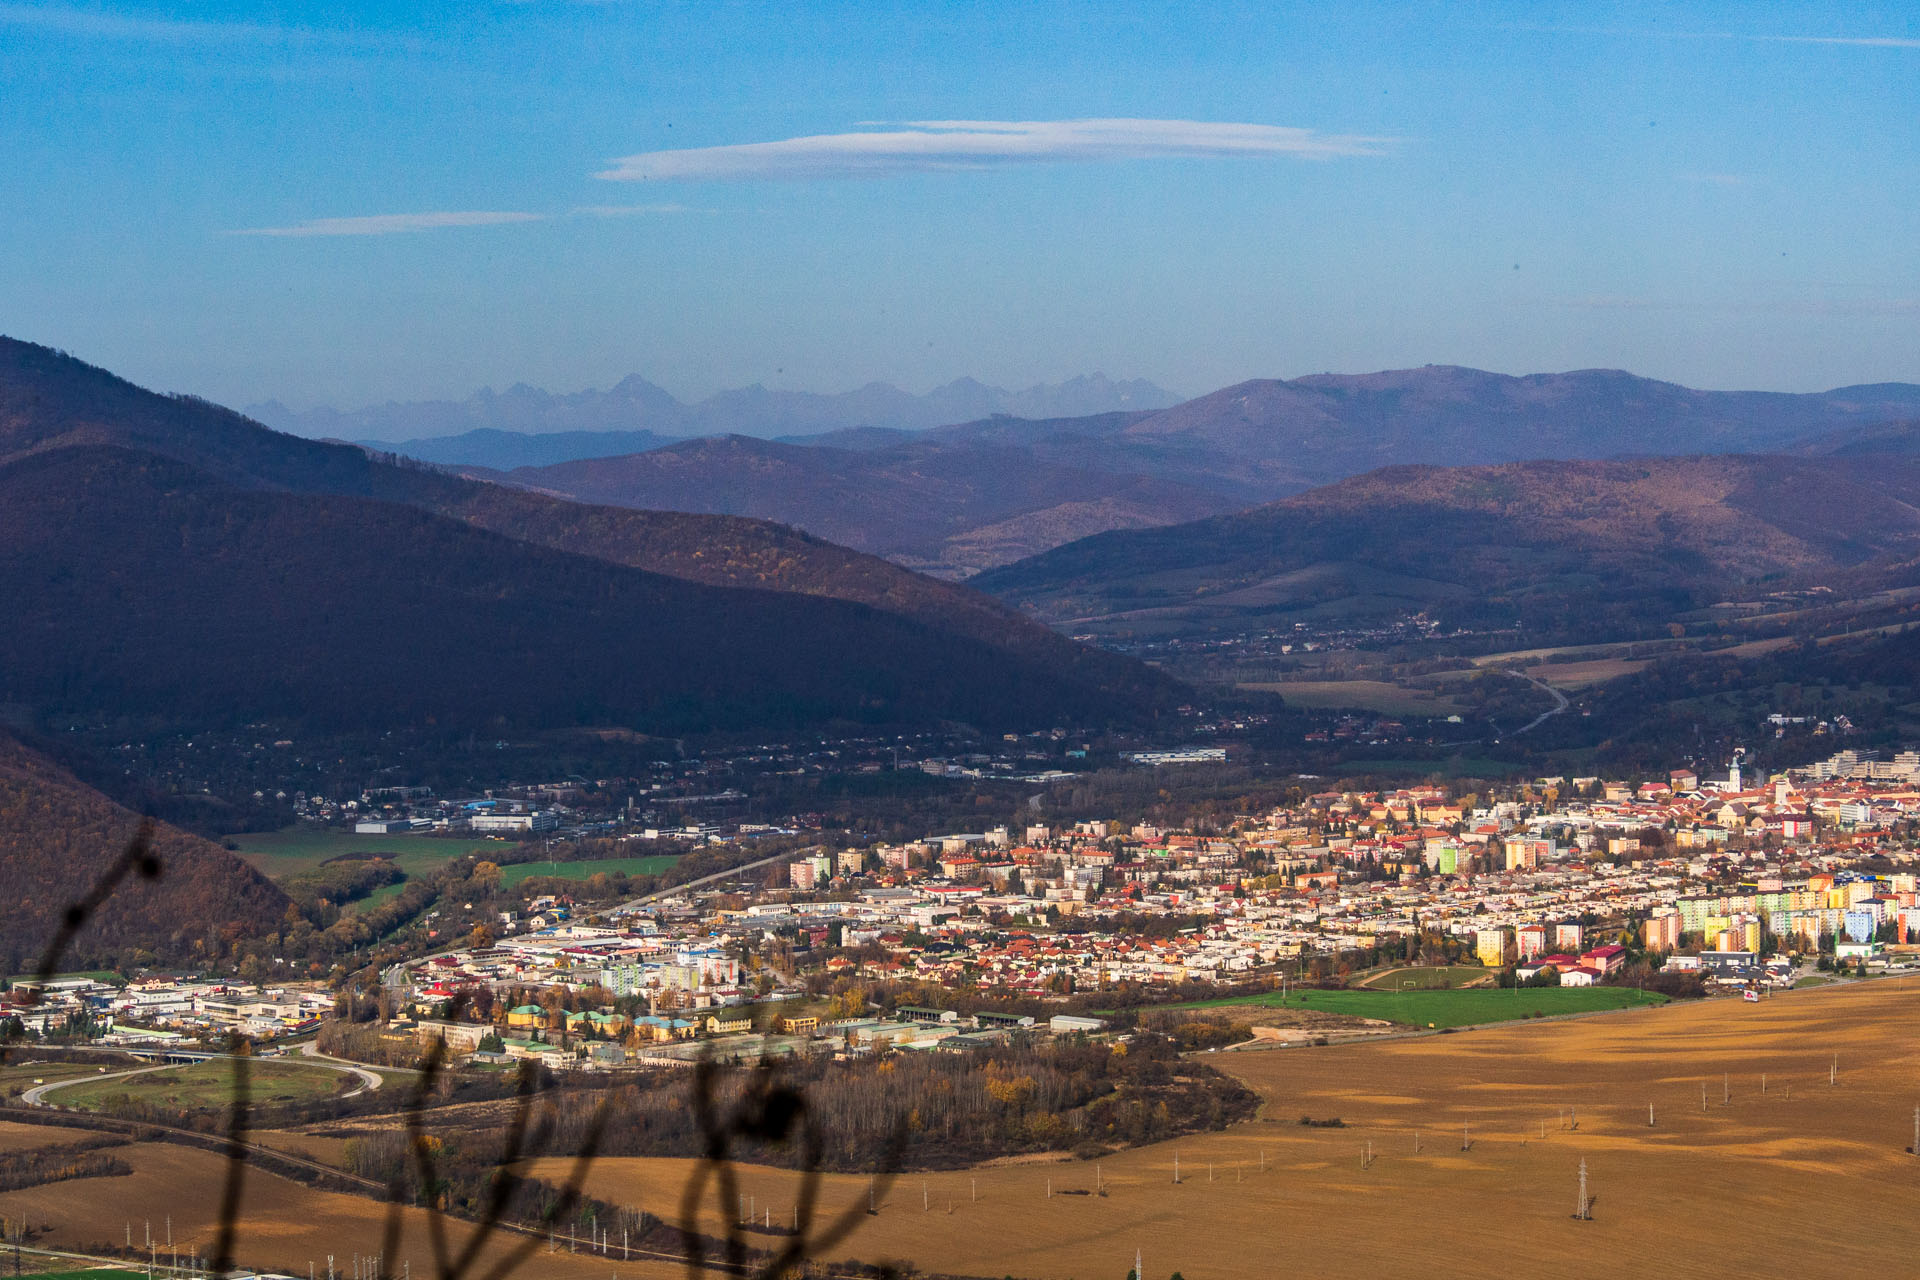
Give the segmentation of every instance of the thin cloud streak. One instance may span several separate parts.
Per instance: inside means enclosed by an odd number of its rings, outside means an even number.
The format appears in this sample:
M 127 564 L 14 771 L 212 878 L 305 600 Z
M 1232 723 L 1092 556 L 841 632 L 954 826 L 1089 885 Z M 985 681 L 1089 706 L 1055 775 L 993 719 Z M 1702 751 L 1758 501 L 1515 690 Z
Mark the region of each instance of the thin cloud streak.
M 232 235 L 275 237 L 372 236 L 462 227 L 487 226 L 545 220 L 548 215 L 530 212 L 508 211 L 438 211 L 431 212 L 311 219 L 292 226 L 238 229 L 226 233 Z
M 1754 43 L 1774 43 L 1883 48 L 1920 49 L 1920 38 L 1885 36 L 1804 36 L 1722 31 L 1669 31 L 1638 27 L 1618 27 L 1518 24 L 1507 24 L 1500 29 L 1541 34 L 1578 35 L 1618 38 L 1670 40 L 1731 41 Z
M 611 180 L 803 180 L 886 176 L 891 174 L 975 170 L 1008 164 L 1109 161 L 1162 157 L 1287 157 L 1310 159 L 1383 155 L 1393 139 L 1319 133 L 1311 129 L 1255 124 L 1142 119 L 1086 119 L 1078 120 L 1010 122 L 969 120 L 911 121 L 893 129 L 797 137 L 779 141 L 648 152 L 616 159 L 596 177 Z
M 359 46 L 394 45 L 417 48 L 417 42 L 352 32 L 330 31 L 236 22 L 134 17 L 102 11 L 7 2 L 0 4 L 0 27 L 16 27 L 84 38 L 190 44 L 249 44 Z
M 1920 49 L 1920 38 L 1884 37 L 1829 37 L 1761 35 L 1744 37 L 1755 41 L 1766 42 L 1884 48 L 1907 48 Z

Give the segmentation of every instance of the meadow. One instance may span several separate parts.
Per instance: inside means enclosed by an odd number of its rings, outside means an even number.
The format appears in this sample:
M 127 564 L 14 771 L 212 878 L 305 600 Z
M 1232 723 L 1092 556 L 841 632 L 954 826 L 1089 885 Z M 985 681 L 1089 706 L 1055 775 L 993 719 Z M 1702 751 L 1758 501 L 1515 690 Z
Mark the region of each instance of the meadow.
M 272 879 L 314 870 L 328 860 L 346 854 L 381 854 L 391 857 L 409 876 L 432 869 L 468 853 L 497 856 L 512 846 L 508 842 L 483 838 L 416 835 L 362 835 L 336 828 L 297 827 L 275 832 L 244 833 L 230 837 L 241 857 Z
M 156 1106 L 196 1110 L 226 1110 L 232 1105 L 233 1064 L 217 1060 L 72 1086 L 47 1095 L 50 1102 L 82 1110 L 107 1110 L 121 1096 Z M 250 1094 L 253 1102 L 300 1101 L 326 1097 L 356 1084 L 351 1077 L 329 1069 L 281 1059 L 257 1059 L 250 1066 Z
M 1278 694 L 1287 704 L 1305 709 L 1355 709 L 1393 716 L 1444 717 L 1462 711 L 1461 704 L 1428 689 L 1399 685 L 1385 681 L 1360 679 L 1331 681 L 1295 681 L 1241 684 L 1240 688 Z
M 510 888 L 536 877 L 554 877 L 583 880 L 596 874 L 622 872 L 630 876 L 658 874 L 673 866 L 679 859 L 677 855 L 654 855 L 648 856 L 597 860 L 548 862 L 539 861 L 502 867 L 502 884 Z

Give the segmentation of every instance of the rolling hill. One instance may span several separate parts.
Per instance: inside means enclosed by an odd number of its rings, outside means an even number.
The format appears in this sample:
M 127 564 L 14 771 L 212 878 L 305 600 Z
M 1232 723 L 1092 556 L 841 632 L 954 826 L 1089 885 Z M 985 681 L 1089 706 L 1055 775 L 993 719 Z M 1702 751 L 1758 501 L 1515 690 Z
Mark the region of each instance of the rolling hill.
M 228 502 L 249 491 L 365 500 L 382 521 L 397 518 L 380 504 L 400 504 L 500 538 L 489 544 L 511 555 L 540 548 L 714 588 L 753 589 L 730 599 L 747 635 L 782 636 L 791 625 L 835 628 L 871 622 L 911 651 L 949 652 L 961 670 L 996 679 L 969 655 L 981 645 L 1013 681 L 1044 670 L 1068 698 L 1057 706 L 1093 720 L 1143 715 L 1177 695 L 1178 685 L 1135 662 L 1073 643 L 987 597 L 767 521 L 598 507 L 457 477 L 423 465 L 376 457 L 357 447 L 309 440 L 269 430 L 237 413 L 191 397 L 161 397 L 49 348 L 0 338 L 0 466 L 58 450 L 104 446 L 182 463 L 193 471 L 192 484 L 215 483 L 229 491 L 213 502 Z M 813 606 L 835 602 L 862 606 L 880 616 Z M 884 676 L 890 661 L 883 650 L 864 650 Z M 74 493 L 68 518 L 80 519 L 83 495 Z M 795 635 L 804 648 L 823 642 Z
M 119 858 L 138 825 L 138 817 L 11 736 L 0 734 L 0 867 L 8 890 L 0 896 L 0 972 L 29 971 L 38 964 L 64 909 L 87 893 Z M 161 863 L 157 879 L 129 875 L 77 935 L 58 965 L 65 969 L 83 968 L 143 949 L 162 961 L 186 962 L 210 953 L 220 956 L 233 928 L 252 936 L 277 928 L 290 900 L 255 869 L 217 845 L 161 823 L 152 846 Z
M 875 447 L 849 449 L 725 436 L 677 443 L 642 453 L 514 470 L 502 478 L 508 482 L 584 502 L 644 508 L 756 516 L 781 521 L 833 541 L 929 572 L 962 576 L 1093 532 L 1170 523 L 1231 510 L 1241 504 L 1216 494 L 1138 474 L 1117 473 L 1068 461 L 1047 461 L 1020 444 L 949 442 L 912 436 Z
M 1920 409 L 1920 385 L 1883 383 L 1812 394 L 1695 390 L 1610 369 L 1514 377 L 1448 365 L 1359 375 L 1315 375 L 1287 381 L 1259 380 L 1231 386 L 1131 423 L 1118 436 L 1128 448 L 1157 450 L 1186 459 L 1191 479 L 1213 469 L 1262 477 L 1269 486 L 1322 484 L 1389 465 L 1475 465 L 1543 458 L 1598 459 L 1622 456 L 1773 452 L 1814 433 L 1914 416 Z
M 1148 632 L 1288 626 L 1299 621 L 1364 624 L 1424 612 L 1451 627 L 1517 629 L 1527 636 L 1632 634 L 1761 583 L 1779 586 L 1878 565 L 1897 577 L 1920 548 L 1920 460 L 1732 456 L 1520 463 L 1468 468 L 1390 467 L 1244 512 L 1166 528 L 1099 535 L 981 575 L 974 584 L 1075 629 Z
M 1024 418 L 1003 414 L 916 431 L 866 426 L 771 441 L 729 435 L 630 448 L 624 435 L 569 437 L 572 460 L 475 474 L 582 501 L 771 518 L 929 572 L 959 577 L 1107 530 L 1154 527 L 1267 502 L 1383 466 L 1488 464 L 1537 458 L 1598 459 L 1621 456 L 1796 451 L 1796 442 L 1834 440 L 1833 450 L 1886 451 L 1886 425 L 1920 414 L 1920 386 L 1883 384 L 1812 394 L 1700 391 L 1605 369 L 1513 377 L 1464 368 L 1434 366 L 1408 370 L 1247 382 L 1159 411 L 1119 411 L 1076 417 Z M 520 437 L 523 452 L 545 437 Z
M 615 724 L 657 733 L 796 728 L 836 722 L 907 724 L 949 720 L 1004 727 L 1098 714 L 1089 690 L 1074 692 L 1037 664 L 1015 662 L 985 645 L 843 601 L 697 584 L 529 545 L 410 507 L 358 498 L 234 489 L 172 460 L 101 445 L 50 450 L 0 467 L 0 589 L 19 605 L 0 640 L 0 699 L 60 715 L 95 713 L 223 727 L 266 718 L 331 730 L 429 725 L 522 731 Z

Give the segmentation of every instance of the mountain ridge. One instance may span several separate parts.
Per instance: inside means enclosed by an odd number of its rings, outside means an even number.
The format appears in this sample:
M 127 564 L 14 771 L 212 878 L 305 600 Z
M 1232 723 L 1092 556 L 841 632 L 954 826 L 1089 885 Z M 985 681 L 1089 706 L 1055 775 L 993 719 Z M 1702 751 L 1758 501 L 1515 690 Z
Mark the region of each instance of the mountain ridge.
M 1650 627 L 1755 582 L 1855 571 L 1872 563 L 1908 577 L 1920 537 L 1920 459 L 1705 455 L 1697 457 L 1534 461 L 1474 467 L 1399 466 L 1384 468 L 1242 512 L 1158 529 L 1100 534 L 983 574 L 972 582 L 1057 622 L 1113 630 L 1144 627 L 1179 631 L 1390 619 L 1425 612 L 1453 626 L 1507 627 L 1542 633 L 1586 629 L 1590 637 Z
M 710 589 L 745 592 L 735 600 L 747 618 L 770 618 L 774 596 L 795 597 L 777 610 L 793 625 L 808 617 L 820 628 L 843 615 L 817 606 L 836 601 L 880 613 L 864 623 L 910 647 L 938 640 L 964 669 L 986 678 L 984 666 L 951 646 L 961 640 L 997 653 L 1013 678 L 1041 669 L 1072 695 L 1060 712 L 1130 718 L 1177 697 L 1178 684 L 1124 658 L 1076 644 L 989 598 L 766 521 L 592 507 L 465 479 L 421 464 L 393 463 L 359 449 L 277 433 L 227 409 L 190 397 L 162 397 L 45 347 L 0 339 L 0 466 L 63 449 L 113 447 L 176 461 L 237 492 L 262 491 L 397 504 L 541 551 L 591 559 L 605 566 L 595 583 L 626 582 L 614 570 L 638 570 Z M 886 655 L 877 649 L 867 657 L 884 670 Z M 672 598 L 688 603 L 696 597 L 680 590 Z
M 716 434 L 801 435 L 862 426 L 921 429 L 1002 413 L 1033 417 L 1075 416 L 1122 409 L 1160 409 L 1179 402 L 1180 397 L 1144 379 L 1112 380 L 1098 373 L 1012 390 L 961 377 L 918 396 L 881 381 L 840 393 L 778 391 L 758 384 L 723 391 L 687 404 L 636 373 L 607 389 L 555 394 L 520 382 L 499 393 L 485 387 L 462 400 L 393 401 L 350 411 L 324 407 L 301 411 L 272 400 L 246 407 L 245 412 L 271 426 L 309 437 L 359 440 L 408 453 L 442 438 L 481 429 L 532 434 L 645 430 L 671 439 Z
M 161 396 L 48 347 L 0 337 L 0 464 L 37 451 L 78 444 L 114 444 L 179 460 L 239 488 L 270 488 L 399 502 L 537 546 L 716 587 L 751 588 L 848 601 L 985 643 L 1020 661 L 1048 664 L 1065 680 L 1108 695 L 1124 715 L 1178 698 L 1178 683 L 1118 655 L 1076 644 L 991 598 L 772 522 L 745 518 L 597 507 L 468 479 L 422 464 L 376 457 L 361 448 L 278 433 L 228 409 L 190 396 Z

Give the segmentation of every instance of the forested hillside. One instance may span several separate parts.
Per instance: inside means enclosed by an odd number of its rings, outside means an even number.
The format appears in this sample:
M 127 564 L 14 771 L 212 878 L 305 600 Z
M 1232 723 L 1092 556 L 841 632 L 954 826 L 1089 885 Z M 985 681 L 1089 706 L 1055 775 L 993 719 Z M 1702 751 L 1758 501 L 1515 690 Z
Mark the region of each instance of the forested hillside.
M 117 861 L 138 828 L 139 818 L 9 735 L 0 734 L 0 947 L 0 970 L 19 974 L 38 965 L 68 906 L 83 898 Z M 156 878 L 130 873 L 81 930 L 58 964 L 68 970 L 127 960 L 139 963 L 226 960 L 233 941 L 277 928 L 290 904 L 286 896 L 257 871 L 218 845 L 162 824 L 157 827 L 153 848 L 160 867 Z

